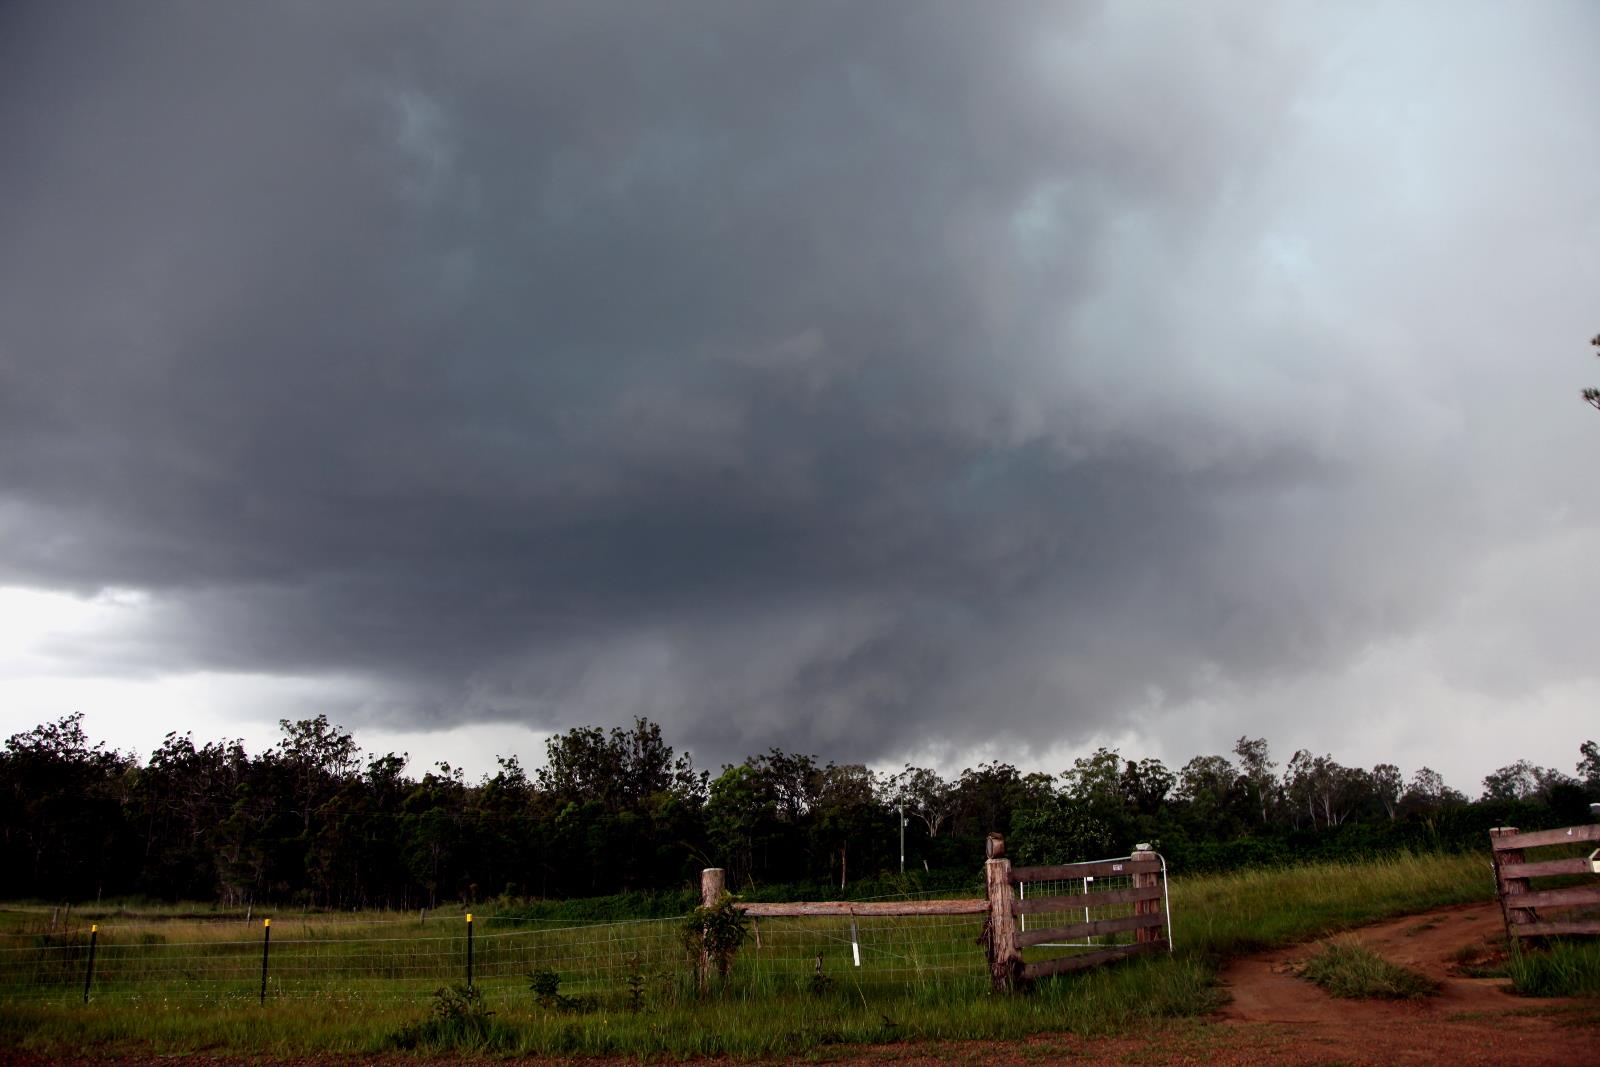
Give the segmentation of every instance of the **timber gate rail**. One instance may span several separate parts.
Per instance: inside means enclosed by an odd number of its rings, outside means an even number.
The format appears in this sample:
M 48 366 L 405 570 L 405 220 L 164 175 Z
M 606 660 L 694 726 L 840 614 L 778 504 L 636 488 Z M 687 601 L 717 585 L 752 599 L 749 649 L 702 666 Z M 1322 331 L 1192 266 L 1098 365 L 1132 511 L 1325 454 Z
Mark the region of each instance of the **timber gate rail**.
M 911 901 L 735 903 L 746 916 L 757 921 L 756 940 L 760 947 L 759 919 L 766 917 L 845 916 L 852 918 L 875 916 L 984 916 L 979 942 L 985 946 L 995 990 L 1017 990 L 1040 978 L 1089 968 L 1140 954 L 1170 948 L 1170 908 L 1164 859 L 1144 844 L 1127 857 L 1060 865 L 1011 868 L 1000 834 L 989 834 L 985 870 L 986 898 Z M 702 903 L 713 907 L 724 895 L 727 877 L 720 867 L 702 871 Z M 1035 946 L 1086 950 L 1025 963 L 1021 950 Z M 1073 921 L 1027 929 L 1027 916 L 1053 921 L 1065 914 Z M 1027 885 L 1047 885 L 1045 893 L 1027 896 Z M 1131 931 L 1130 943 L 1106 943 L 1112 938 Z M 1106 911 L 1129 912 L 1109 916 Z
M 1563 935 L 1600 935 L 1600 879 L 1591 877 L 1600 873 L 1600 848 L 1583 857 L 1571 857 L 1529 862 L 1524 855 L 1526 849 L 1600 842 L 1600 823 L 1521 833 L 1516 827 L 1500 827 L 1490 830 L 1497 891 L 1508 935 L 1516 939 Z M 1590 875 L 1590 883 L 1542 889 L 1531 888 L 1535 879 Z

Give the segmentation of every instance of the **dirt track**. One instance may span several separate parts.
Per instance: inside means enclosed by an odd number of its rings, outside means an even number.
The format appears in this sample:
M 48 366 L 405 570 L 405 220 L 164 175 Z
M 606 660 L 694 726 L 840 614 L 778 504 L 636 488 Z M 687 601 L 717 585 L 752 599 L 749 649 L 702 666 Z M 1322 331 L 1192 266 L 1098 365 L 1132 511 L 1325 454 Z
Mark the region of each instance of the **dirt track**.
M 1419 969 L 1442 983 L 1441 995 L 1403 1003 L 1335 999 L 1293 974 L 1293 964 L 1315 952 L 1315 943 L 1239 959 L 1221 975 L 1232 1001 L 1214 1018 L 1194 1023 L 1177 1023 L 1142 1037 L 1086 1040 L 1069 1035 L 1042 1035 L 1020 1042 L 935 1042 L 824 1050 L 817 1058 L 830 1063 L 921 1065 L 956 1063 L 976 1065 L 1082 1063 L 1240 1067 L 1244 1065 L 1387 1065 L 1394 1064 L 1489 1065 L 1600 1064 L 1600 1000 L 1530 1000 L 1506 992 L 1504 979 L 1463 978 L 1457 971 L 1457 952 L 1495 937 L 1503 930 L 1496 905 L 1459 906 L 1375 925 L 1349 934 L 1390 961 Z M 278 1067 L 313 1063 L 410 1065 L 452 1062 L 396 1056 L 276 1059 L 201 1055 L 157 1059 L 171 1067 Z M 0 1050 L 0 1060 L 30 1065 L 72 1061 L 50 1060 Z M 586 1067 L 617 1067 L 632 1060 L 563 1060 Z M 148 1062 L 135 1057 L 89 1058 L 75 1062 L 98 1064 Z M 504 1064 L 519 1061 L 478 1059 L 470 1062 Z
M 1293 975 L 1293 963 L 1313 953 L 1316 945 L 1304 945 L 1234 961 L 1221 976 L 1233 999 L 1221 1013 L 1217 1030 L 1233 1035 L 1257 1054 L 1234 1057 L 1222 1049 L 1207 1058 L 1210 1063 L 1532 1064 L 1600 1062 L 1600 1006 L 1593 1001 L 1521 998 L 1507 991 L 1504 979 L 1463 977 L 1457 971 L 1457 951 L 1495 937 L 1503 931 L 1498 910 L 1492 903 L 1445 909 L 1363 928 L 1353 935 L 1364 945 L 1390 961 L 1415 968 L 1443 983 L 1440 995 L 1411 1002 L 1355 1001 L 1335 999 Z

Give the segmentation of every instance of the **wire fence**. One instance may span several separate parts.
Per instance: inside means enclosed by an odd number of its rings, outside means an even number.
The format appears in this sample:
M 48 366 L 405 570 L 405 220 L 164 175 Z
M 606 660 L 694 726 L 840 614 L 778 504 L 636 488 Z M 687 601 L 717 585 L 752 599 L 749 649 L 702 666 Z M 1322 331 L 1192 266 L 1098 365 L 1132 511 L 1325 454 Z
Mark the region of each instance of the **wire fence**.
M 417 1000 L 446 985 L 471 984 L 485 992 L 526 991 L 536 973 L 557 974 L 562 994 L 608 1000 L 688 988 L 694 981 L 694 955 L 685 944 L 682 918 L 581 923 L 478 915 L 468 922 L 461 917 L 358 919 L 339 917 L 275 920 L 271 925 L 196 921 L 109 922 L 89 930 L 27 930 L 0 935 L 0 999 L 124 998 L 169 1001 L 241 1001 L 292 998 L 342 999 L 352 1002 Z M 984 986 L 986 969 L 979 941 L 983 920 L 973 916 L 843 916 L 750 918 L 750 936 L 737 955 L 732 980 L 754 992 L 777 992 L 839 981 L 905 991 Z

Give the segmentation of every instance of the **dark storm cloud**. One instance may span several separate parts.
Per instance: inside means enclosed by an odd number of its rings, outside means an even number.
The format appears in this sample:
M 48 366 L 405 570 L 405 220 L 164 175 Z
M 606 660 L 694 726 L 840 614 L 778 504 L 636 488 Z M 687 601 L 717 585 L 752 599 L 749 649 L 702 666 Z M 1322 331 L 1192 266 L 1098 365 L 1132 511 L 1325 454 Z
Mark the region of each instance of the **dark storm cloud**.
M 1494 537 L 1463 477 L 1476 457 L 1428 451 L 1451 415 L 1433 388 L 1407 391 L 1409 369 L 1349 359 L 1384 346 L 1308 296 L 1304 250 L 1360 272 L 1360 252 L 1329 231 L 1345 208 L 1306 208 L 1305 233 L 1281 234 L 1287 194 L 1261 181 L 1306 124 L 1308 83 L 1328 69 L 1317 35 L 1247 11 L 1134 20 L 1121 5 L 804 5 L 13 6 L 0 33 L 0 230 L 0 582 L 90 591 L 108 585 L 151 590 L 164 624 L 113 655 L 121 669 L 366 674 L 390 687 L 384 715 L 432 723 L 515 717 L 550 726 L 651 714 L 715 758 L 774 743 L 860 757 L 894 754 L 908 725 L 956 744 L 1003 729 L 1036 740 L 1085 738 L 1150 693 L 1181 703 L 1220 673 L 1235 682 L 1294 677 L 1415 627 L 1448 595 L 1451 567 Z

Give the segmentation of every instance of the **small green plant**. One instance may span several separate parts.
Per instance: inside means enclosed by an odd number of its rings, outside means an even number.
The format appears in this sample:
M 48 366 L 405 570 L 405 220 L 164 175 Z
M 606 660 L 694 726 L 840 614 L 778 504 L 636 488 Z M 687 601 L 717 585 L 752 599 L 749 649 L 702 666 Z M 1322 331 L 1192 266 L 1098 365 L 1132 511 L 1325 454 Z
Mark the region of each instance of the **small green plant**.
M 548 1006 L 559 996 L 560 976 L 556 972 L 542 969 L 529 972 L 530 989 L 535 995 L 535 999 L 543 1005 Z
M 419 1024 L 407 1025 L 391 1035 L 390 1043 L 402 1049 L 437 1048 L 460 1048 L 489 1049 L 507 1047 L 511 1032 L 492 1021 L 493 1011 L 488 1008 L 479 990 L 474 987 L 457 984 L 439 988 L 434 993 L 428 1019 Z
M 809 989 L 812 994 L 818 996 L 824 995 L 832 989 L 834 982 L 833 978 L 825 973 L 823 967 L 823 957 L 821 953 L 817 953 L 815 957 L 815 966 L 809 982 Z
M 643 1009 L 646 978 L 643 971 L 642 958 L 638 952 L 630 954 L 626 959 L 628 970 L 626 978 L 627 1005 L 630 1014 L 639 1014 Z
M 1351 938 L 1340 938 L 1329 942 L 1299 969 L 1300 976 L 1320 986 L 1333 996 L 1354 999 L 1376 998 L 1391 999 L 1411 999 L 1438 993 L 1439 984 L 1420 972 L 1389 962 Z
M 597 1005 L 596 999 L 588 997 L 572 997 L 561 994 L 559 990 L 561 978 L 556 972 L 544 969 L 529 972 L 530 990 L 535 994 L 535 999 L 542 1007 L 562 1012 L 575 1013 L 593 1010 Z
M 1448 958 L 1453 973 L 1465 978 L 1504 978 L 1509 976 L 1507 964 L 1507 949 L 1504 938 L 1494 939 L 1487 938 L 1463 946 L 1451 953 Z
M 749 935 L 748 922 L 742 909 L 737 907 L 732 896 L 724 891 L 715 905 L 703 905 L 686 916 L 681 928 L 682 942 L 695 968 L 702 988 L 708 979 L 705 967 L 714 968 L 720 979 L 725 983 L 737 951 Z
M 495 1013 L 488 1009 L 479 990 L 471 986 L 457 984 L 440 988 L 435 991 L 431 1013 L 437 1019 L 447 1022 L 463 1022 L 487 1019 Z

